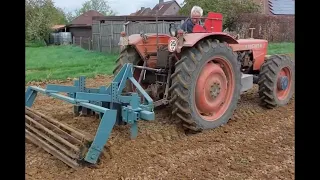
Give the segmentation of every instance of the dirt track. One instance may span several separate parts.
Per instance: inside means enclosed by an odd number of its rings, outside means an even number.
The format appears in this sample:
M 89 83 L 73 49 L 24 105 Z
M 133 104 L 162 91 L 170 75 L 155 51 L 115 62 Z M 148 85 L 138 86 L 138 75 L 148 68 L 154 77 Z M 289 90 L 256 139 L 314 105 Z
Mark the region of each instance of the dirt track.
M 294 98 L 288 106 L 266 111 L 258 105 L 257 87 L 248 92 L 243 94 L 234 117 L 228 124 L 222 127 L 195 135 L 189 136 L 184 135 L 176 118 L 170 116 L 170 112 L 164 109 L 156 112 L 156 122 L 139 122 L 139 134 L 137 140 L 129 141 L 129 129 L 125 127 L 119 127 L 115 128 L 109 141 L 110 156 L 103 159 L 101 163 L 97 169 L 87 168 L 77 171 L 73 170 L 43 150 L 32 144 L 26 143 L 26 179 L 78 179 L 100 179 L 169 179 L 278 179 L 294 179 Z M 66 103 L 43 96 L 38 96 L 34 108 L 43 113 L 94 135 L 99 122 L 97 119 L 88 117 L 73 117 L 71 105 Z M 111 79 L 107 77 L 102 76 L 87 80 L 88 86 L 95 87 L 103 85 Z

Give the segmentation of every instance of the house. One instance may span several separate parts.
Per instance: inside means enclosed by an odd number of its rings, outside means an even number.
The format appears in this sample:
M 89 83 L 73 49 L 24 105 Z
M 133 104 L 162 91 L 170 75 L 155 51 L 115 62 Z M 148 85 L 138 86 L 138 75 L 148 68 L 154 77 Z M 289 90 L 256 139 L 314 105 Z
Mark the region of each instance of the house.
M 179 4 L 174 0 L 164 2 L 164 0 L 159 0 L 159 3 L 155 5 L 155 7 L 151 9 L 152 8 L 149 8 L 141 7 L 141 9 L 134 13 L 129 14 L 132 16 L 155 16 L 158 9 L 158 15 L 160 16 L 173 15 L 177 15 L 179 11 L 181 8 Z
M 73 36 L 77 38 L 79 37 L 88 38 L 92 36 L 92 17 L 95 16 L 104 16 L 104 15 L 98 12 L 93 10 L 90 10 L 77 17 L 68 25 L 67 24 L 68 31 L 72 33 L 72 37 Z
M 93 10 L 90 10 L 86 12 L 77 17 L 67 25 L 55 25 L 50 28 L 55 32 L 71 32 L 72 39 L 74 44 L 79 45 L 84 48 L 86 49 L 90 48 L 90 39 L 92 39 L 92 24 L 93 20 L 91 19 L 94 17 L 100 17 L 105 15 Z
M 179 4 L 174 0 L 164 2 L 164 0 L 159 0 L 159 3 L 152 9 L 151 14 L 152 15 L 156 15 L 158 9 L 158 15 L 177 15 L 179 11 L 181 8 Z
M 253 0 L 257 3 L 261 5 L 262 9 L 262 13 L 268 15 L 295 15 L 295 0 Z
M 129 14 L 132 16 L 147 16 L 151 15 L 151 10 L 152 12 L 151 8 L 149 8 L 141 7 L 141 9 L 134 13 Z

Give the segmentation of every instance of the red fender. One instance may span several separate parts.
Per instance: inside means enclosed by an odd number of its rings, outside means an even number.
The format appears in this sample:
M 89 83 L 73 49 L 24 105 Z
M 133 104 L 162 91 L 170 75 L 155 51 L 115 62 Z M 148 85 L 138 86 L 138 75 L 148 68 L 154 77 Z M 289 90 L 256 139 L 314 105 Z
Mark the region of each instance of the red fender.
M 221 32 L 217 32 L 215 33 L 195 33 L 185 34 L 184 37 L 185 41 L 183 46 L 186 47 L 193 47 L 196 43 L 205 38 L 216 39 L 220 41 L 226 42 L 229 44 L 238 44 L 238 41 L 228 34 L 226 33 Z

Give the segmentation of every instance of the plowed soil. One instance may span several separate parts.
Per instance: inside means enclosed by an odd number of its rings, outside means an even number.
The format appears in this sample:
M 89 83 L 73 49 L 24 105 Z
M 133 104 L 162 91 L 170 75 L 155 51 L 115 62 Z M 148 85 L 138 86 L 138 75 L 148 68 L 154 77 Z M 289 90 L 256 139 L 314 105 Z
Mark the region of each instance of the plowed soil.
M 162 179 L 166 180 L 177 179 L 253 179 L 294 179 L 294 97 L 289 105 L 271 110 L 266 110 L 260 106 L 256 87 L 242 95 L 234 117 L 225 125 L 216 129 L 207 131 L 194 135 L 185 135 L 179 125 L 179 120 L 171 116 L 170 108 L 156 111 L 156 121 L 150 122 L 139 121 L 139 134 L 136 140 L 130 140 L 128 127 L 115 127 L 108 143 L 110 150 L 108 156 L 103 158 L 97 168 L 86 167 L 80 170 L 73 170 L 57 159 L 35 145 L 26 142 L 26 179 L 84 180 L 95 179 L 99 180 L 116 179 Z M 85 131 L 94 135 L 99 122 L 95 117 L 74 117 L 71 105 L 55 99 L 39 95 L 33 108 L 60 121 Z M 88 79 L 86 84 L 90 87 L 97 87 L 111 81 L 111 77 L 100 76 L 93 79 Z M 50 82 L 71 85 L 72 81 L 64 82 Z M 35 85 L 45 86 L 45 83 L 31 83 Z

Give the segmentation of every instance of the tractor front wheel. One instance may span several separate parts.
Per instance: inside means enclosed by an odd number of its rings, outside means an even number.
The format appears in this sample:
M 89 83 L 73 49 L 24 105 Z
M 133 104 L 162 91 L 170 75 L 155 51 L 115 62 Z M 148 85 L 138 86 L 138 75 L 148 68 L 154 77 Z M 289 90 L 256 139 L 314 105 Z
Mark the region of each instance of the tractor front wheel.
M 120 70 L 123 66 L 124 64 L 129 63 L 133 64 L 134 65 L 138 65 L 142 62 L 141 58 L 138 53 L 133 47 L 129 46 L 126 47 L 126 48 L 122 50 L 117 60 L 116 61 L 116 66 L 113 71 L 113 75 L 116 75 Z M 123 91 L 126 92 L 131 92 L 133 91 L 131 82 L 127 81 L 126 87 L 125 87 Z M 139 69 L 134 69 L 134 77 L 137 81 L 139 78 L 141 70 Z
M 237 56 L 227 44 L 213 41 L 209 39 L 200 41 L 196 46 L 185 50 L 182 53 L 181 59 L 175 64 L 175 71 L 172 75 L 172 86 L 170 87 L 171 97 L 170 101 L 173 106 L 173 114 L 176 114 L 182 121 L 185 128 L 194 131 L 200 131 L 204 129 L 212 129 L 226 123 L 232 117 L 238 101 L 240 97 L 241 79 L 240 65 L 237 60 Z
M 293 96 L 294 88 L 294 64 L 290 57 L 285 55 L 273 55 L 267 59 L 261 67 L 260 72 L 258 84 L 259 86 L 259 94 L 261 102 L 261 105 L 270 109 L 275 107 L 280 106 L 286 105 Z

